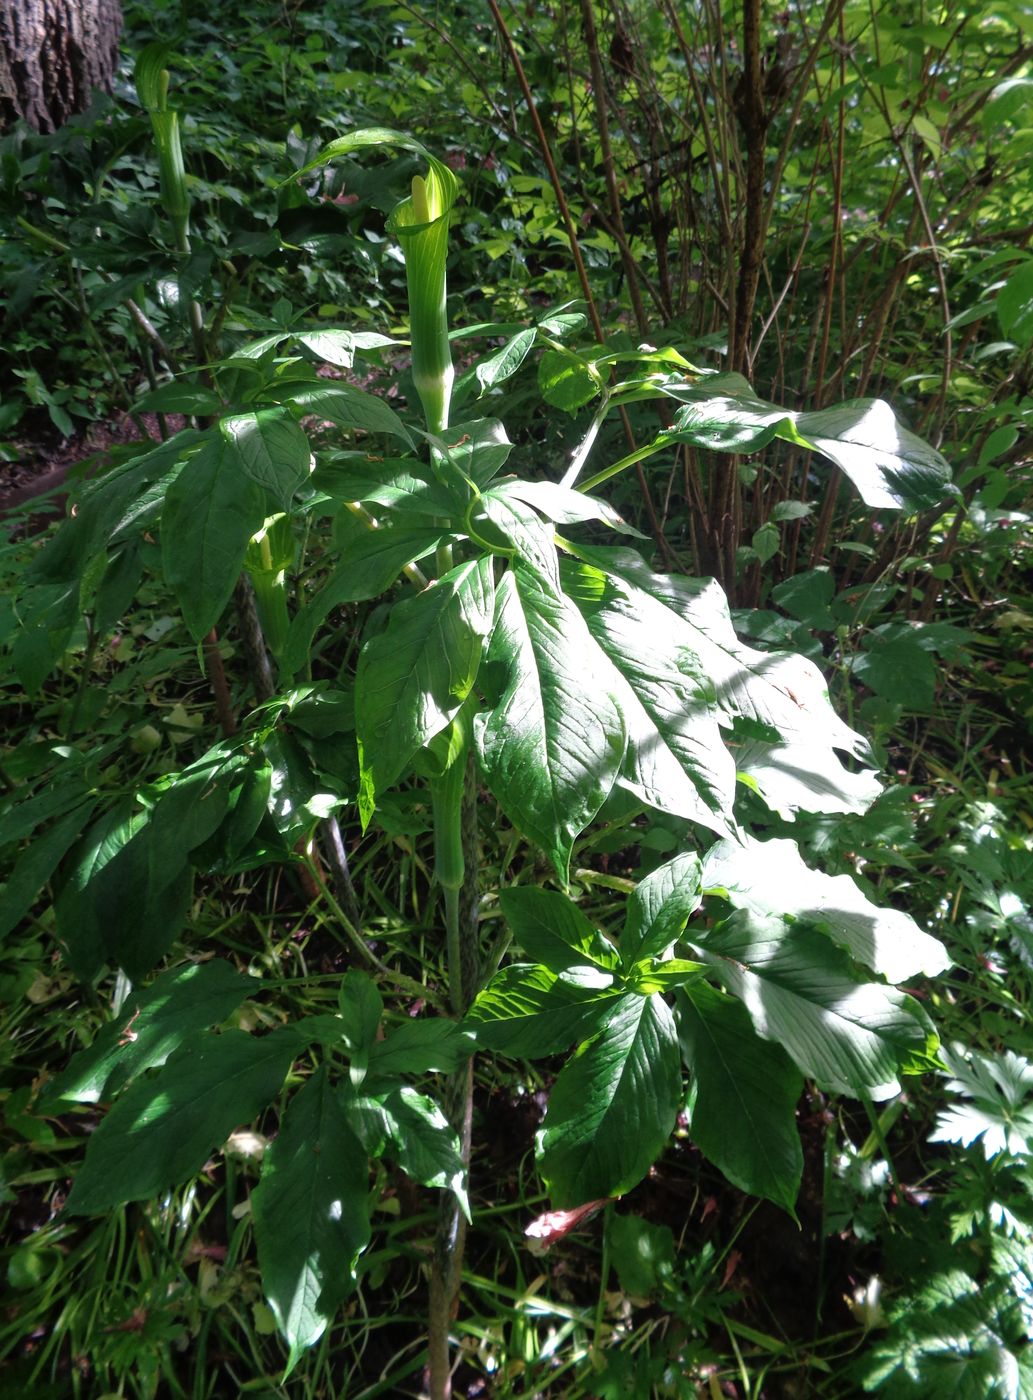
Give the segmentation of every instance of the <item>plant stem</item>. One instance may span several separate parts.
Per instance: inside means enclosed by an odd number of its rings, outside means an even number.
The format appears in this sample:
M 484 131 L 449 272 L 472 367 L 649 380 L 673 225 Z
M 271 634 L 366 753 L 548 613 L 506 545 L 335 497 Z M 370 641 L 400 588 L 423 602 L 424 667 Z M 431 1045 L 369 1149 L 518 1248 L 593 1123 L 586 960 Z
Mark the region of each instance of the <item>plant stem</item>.
M 228 738 L 237 732 L 237 721 L 233 711 L 229 688 L 220 650 L 217 630 L 213 627 L 204 639 L 202 644 L 205 664 L 215 701 L 216 711 L 223 736 Z
M 476 770 L 472 751 L 467 753 L 462 798 L 461 823 L 464 875 L 462 887 L 444 886 L 449 993 L 454 1014 L 461 1018 L 475 995 L 480 974 L 477 912 L 479 861 Z M 450 1400 L 452 1391 L 449 1358 L 449 1330 L 459 1286 L 465 1246 L 466 1222 L 456 1198 L 451 1193 L 442 1196 L 430 1275 L 428 1325 L 430 1400 Z M 458 1135 L 464 1170 L 470 1163 L 473 1087 L 473 1058 L 446 1082 L 444 1112 Z

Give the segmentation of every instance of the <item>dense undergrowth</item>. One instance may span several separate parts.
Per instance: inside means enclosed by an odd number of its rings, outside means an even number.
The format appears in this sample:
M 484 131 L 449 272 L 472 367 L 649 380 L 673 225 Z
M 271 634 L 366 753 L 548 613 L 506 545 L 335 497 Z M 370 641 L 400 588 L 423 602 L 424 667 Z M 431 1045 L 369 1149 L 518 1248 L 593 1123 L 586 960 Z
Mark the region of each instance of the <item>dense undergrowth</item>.
M 573 3 L 473 14 L 397 4 L 198 6 L 162 13 L 131 4 L 116 95 L 51 137 L 17 129 L 0 139 L 5 309 L 0 448 L 13 470 L 95 423 L 133 422 L 143 439 L 83 461 L 87 481 L 156 481 L 92 553 L 88 487 L 67 550 L 39 502 L 6 518 L 0 617 L 10 665 L 4 681 L 2 945 L 5 1305 L 0 1320 L 0 1394 L 43 1396 L 420 1395 L 428 1386 L 427 1303 L 443 1200 L 463 1197 L 461 1132 L 445 1146 L 458 1060 L 418 1027 L 479 992 L 468 1189 L 472 1217 L 451 1331 L 457 1396 L 1030 1396 L 1033 1179 L 1033 796 L 1029 488 L 1033 308 L 1028 153 L 1033 134 L 1031 17 L 1018 2 L 916 12 L 910 4 L 765 11 L 755 40 L 737 8 Z M 667 1146 L 626 1181 L 604 1169 L 587 1213 L 545 1107 L 572 1074 L 557 1045 L 492 1044 L 486 984 L 513 991 L 505 928 L 545 979 L 555 976 L 514 891 L 557 893 L 569 862 L 584 974 L 636 941 L 650 879 L 705 850 L 722 820 L 762 841 L 794 842 L 811 869 L 859 877 L 870 896 L 943 941 L 952 965 L 936 977 L 891 972 L 939 1033 L 938 1057 L 901 1054 L 902 1084 L 851 1099 L 765 1042 L 764 1072 L 799 1134 L 729 1074 L 724 1102 L 690 1073 Z M 378 759 L 357 756 L 364 679 L 408 604 L 415 560 L 434 578 L 477 567 L 531 615 L 559 533 L 570 619 L 661 606 L 614 541 L 667 575 L 718 578 L 743 645 L 805 656 L 822 668 L 837 715 L 872 743 L 846 762 L 776 749 L 764 727 L 729 729 L 739 784 L 690 813 L 624 795 L 542 835 L 501 755 L 502 655 L 492 650 L 437 730 L 462 749 L 465 697 L 481 705 L 476 928 L 494 963 L 457 999 L 439 905 L 449 883 L 434 827 L 449 758 L 425 724 L 423 767 L 407 775 L 377 717 Z M 119 1088 L 118 1052 L 143 1053 L 132 999 L 201 969 L 212 1007 L 173 1000 L 174 1018 L 266 1043 L 300 1023 L 316 1029 L 287 1059 L 293 1090 L 322 1085 L 318 1036 L 355 1022 L 344 1079 L 360 1093 L 373 1162 L 350 1201 L 371 1237 L 339 1242 L 358 1279 L 290 1333 L 262 1239 L 261 1160 L 291 1136 L 281 1091 L 172 1190 L 116 1194 L 140 1160 L 83 1162 Z M 316 165 L 326 141 L 368 125 L 413 133 L 455 173 L 447 297 L 456 366 L 452 422 L 480 426 L 504 412 L 513 455 L 491 427 L 451 439 L 428 415 L 437 475 L 415 476 L 420 402 L 410 363 L 406 266 L 384 219 L 425 162 L 419 153 Z M 714 867 L 702 912 L 650 966 L 623 969 L 660 1022 L 675 1001 L 690 1070 L 688 994 L 719 999 L 737 1044 L 756 1043 L 740 1003 L 695 980 L 709 947 L 728 989 L 751 968 L 721 936 Z M 295 504 L 225 503 L 240 548 L 225 589 L 192 522 L 201 487 L 174 485 L 251 413 L 260 424 L 269 488 Z M 903 459 L 866 476 L 855 426 L 811 419 L 841 400 L 880 396 L 931 449 L 893 428 Z M 338 558 L 367 558 L 365 522 L 415 504 L 424 516 L 376 588 L 342 581 Z M 522 514 L 491 473 L 558 483 L 576 458 L 610 504 Z M 751 846 L 753 897 L 765 919 L 807 909 L 789 849 Z M 91 898 L 87 860 L 120 830 L 165 830 L 140 859 Z M 178 213 L 157 155 L 177 111 L 190 207 Z M 275 671 L 230 593 L 241 567 L 251 581 Z M 420 1092 L 392 1080 L 391 1037 L 419 1050 Z M 159 37 L 169 96 L 133 63 Z M 799 1157 L 759 1168 L 748 1140 Z M 215 824 L 197 816 L 200 790 L 226 800 Z M 843 955 L 837 973 L 896 997 Z M 576 1167 L 582 1182 L 607 1157 L 603 1137 Z M 956 494 L 939 491 L 936 448 L 953 467 Z M 703 428 L 684 383 L 708 394 Z M 265 1239 L 291 1233 L 289 1210 Z

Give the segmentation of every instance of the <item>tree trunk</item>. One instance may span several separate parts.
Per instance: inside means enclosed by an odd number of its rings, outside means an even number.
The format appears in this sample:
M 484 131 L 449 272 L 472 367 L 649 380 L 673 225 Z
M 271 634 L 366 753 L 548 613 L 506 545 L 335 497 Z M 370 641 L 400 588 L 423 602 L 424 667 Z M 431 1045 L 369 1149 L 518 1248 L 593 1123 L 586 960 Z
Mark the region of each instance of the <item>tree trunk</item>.
M 88 107 L 94 88 L 109 91 L 118 56 L 118 42 L 122 25 L 121 0 L 0 0 L 0 131 L 8 128 L 19 117 L 40 131 L 51 132 Z

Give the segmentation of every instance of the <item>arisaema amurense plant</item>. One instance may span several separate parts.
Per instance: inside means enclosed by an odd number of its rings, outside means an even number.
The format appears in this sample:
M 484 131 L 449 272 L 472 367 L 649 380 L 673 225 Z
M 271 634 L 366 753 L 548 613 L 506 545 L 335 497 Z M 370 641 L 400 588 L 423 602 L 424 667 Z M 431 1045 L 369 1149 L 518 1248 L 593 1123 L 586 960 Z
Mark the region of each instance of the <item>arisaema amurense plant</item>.
M 434 1400 L 447 1396 L 468 1195 L 473 1053 L 523 1059 L 572 1053 L 554 1080 L 536 1146 L 539 1171 L 555 1206 L 566 1211 L 630 1191 L 661 1152 L 682 1112 L 695 1142 L 735 1185 L 793 1210 L 803 1164 L 794 1111 L 804 1079 L 865 1100 L 895 1096 L 902 1076 L 935 1064 L 936 1034 L 922 1005 L 898 985 L 944 969 L 944 949 L 902 913 L 877 906 L 850 877 L 811 870 L 792 841 L 752 834 L 750 812 L 861 812 L 878 794 L 868 743 L 836 714 L 812 660 L 744 646 L 715 582 L 656 572 L 641 536 L 605 501 L 573 483 L 589 467 L 602 417 L 622 403 L 666 400 L 670 419 L 642 449 L 618 462 L 592 464 L 588 487 L 681 441 L 718 455 L 757 451 L 776 436 L 831 457 L 872 503 L 915 511 L 949 491 L 947 465 L 878 402 L 861 401 L 806 415 L 764 403 L 740 377 L 699 369 L 674 350 L 577 350 L 578 307 L 547 312 L 454 378 L 446 316 L 446 260 L 457 178 L 413 140 L 376 128 L 335 140 L 301 174 L 344 155 L 396 145 L 426 166 L 388 222 L 406 257 L 412 379 L 422 416 L 316 370 L 316 355 L 342 367 L 394 343 L 372 332 L 283 330 L 237 347 L 224 383 L 248 383 L 245 398 L 83 488 L 74 514 L 33 566 L 29 587 L 51 607 L 34 646 L 59 650 L 129 557 L 162 574 L 197 642 L 221 620 L 242 569 L 275 585 L 284 608 L 265 622 L 278 660 L 277 695 L 195 763 L 113 803 L 81 790 L 78 831 L 62 831 L 54 927 L 67 963 L 88 982 L 117 967 L 131 986 L 106 1032 L 42 1091 L 45 1110 L 115 1099 L 92 1136 L 65 1208 L 72 1215 L 154 1197 L 197 1172 L 233 1129 L 278 1101 L 281 1114 L 250 1207 L 264 1284 L 293 1365 L 359 1283 L 373 1224 L 368 1162 L 385 1157 L 443 1199 L 430 1259 L 429 1369 Z M 244 998 L 276 1002 L 276 980 L 258 963 L 245 975 L 224 960 L 166 962 L 187 918 L 196 877 L 308 862 L 359 965 L 341 978 L 335 1008 L 258 1033 L 224 1027 Z M 391 1019 L 391 999 L 415 991 L 403 948 L 373 952 L 310 849 L 319 822 L 333 812 L 358 834 L 398 800 L 430 811 L 441 913 L 433 917 L 442 967 L 418 987 L 423 1015 Z M 530 479 L 509 470 L 512 446 L 497 414 L 508 379 L 536 352 L 547 404 L 569 393 L 599 406 L 566 480 Z M 684 846 L 611 909 L 604 930 L 585 910 L 593 875 L 577 857 L 597 822 L 645 830 L 654 815 L 680 824 Z M 505 868 L 480 861 L 479 841 L 498 825 L 512 834 Z

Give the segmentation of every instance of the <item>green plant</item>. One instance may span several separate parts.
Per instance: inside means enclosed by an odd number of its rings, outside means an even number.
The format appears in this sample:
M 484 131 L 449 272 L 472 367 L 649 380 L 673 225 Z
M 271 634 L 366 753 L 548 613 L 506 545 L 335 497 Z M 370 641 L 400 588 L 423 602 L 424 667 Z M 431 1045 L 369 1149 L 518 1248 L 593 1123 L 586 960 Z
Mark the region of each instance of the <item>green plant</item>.
M 116 1018 L 42 1092 L 44 1114 L 118 1097 L 93 1134 L 64 1209 L 67 1215 L 100 1213 L 191 1178 L 232 1130 L 290 1091 L 250 1207 L 265 1287 L 294 1367 L 352 1289 L 372 1230 L 368 1161 L 385 1159 L 443 1196 L 432 1257 L 429 1361 L 433 1396 L 449 1393 L 448 1324 L 460 1275 L 472 1126 L 471 1056 L 482 1049 L 520 1060 L 574 1051 L 555 1079 L 536 1152 L 553 1204 L 564 1210 L 622 1195 L 645 1175 L 686 1107 L 692 1137 L 734 1184 L 792 1210 L 803 1166 L 794 1113 L 804 1074 L 826 1088 L 868 1100 L 894 1096 L 902 1076 L 935 1065 L 936 1033 L 921 1004 L 892 984 L 945 968 L 944 949 L 901 912 L 876 907 L 849 878 L 811 871 L 791 840 L 758 841 L 745 830 L 750 794 L 781 810 L 786 772 L 793 773 L 792 811 L 864 811 L 874 792 L 840 756 L 867 766 L 868 746 L 831 708 L 819 668 L 804 657 L 743 646 L 716 584 L 655 572 L 639 552 L 598 539 L 636 532 L 590 489 L 672 444 L 751 453 L 777 437 L 832 457 L 872 504 L 926 506 L 948 490 L 943 458 L 898 426 L 886 404 L 862 401 L 808 416 L 762 402 L 741 377 L 697 369 L 676 351 L 571 349 L 577 310 L 545 313 L 453 382 L 444 311 L 445 245 L 456 179 L 417 143 L 377 128 L 333 141 L 306 169 L 371 145 L 399 144 L 429 165 L 392 219 L 407 258 L 413 378 L 423 423 L 350 383 L 319 378 L 314 352 L 344 367 L 398 344 L 368 331 L 276 331 L 212 367 L 205 412 L 214 418 L 103 474 L 80 493 L 75 514 L 30 565 L 15 659 L 28 688 L 37 690 L 86 616 L 90 638 L 103 636 L 125 609 L 144 570 L 161 574 L 198 646 L 221 620 L 244 568 L 263 581 L 279 686 L 245 726 L 182 768 L 105 800 L 87 781 L 12 808 L 10 840 L 59 818 L 15 868 L 30 901 L 59 867 L 53 920 L 65 960 L 88 983 L 117 967 L 123 979 Z M 197 876 L 234 875 L 272 862 L 304 870 L 359 965 L 338 979 L 336 1005 L 277 1025 L 278 981 L 195 958 L 145 981 L 176 945 Z M 313 845 L 331 817 L 353 810 L 368 831 L 393 805 L 429 807 L 443 908 L 438 951 L 422 980 L 366 944 L 344 848 Z M 555 408 L 601 400 L 562 482 L 503 474 L 513 449 L 497 417 L 450 421 L 449 398 L 490 408 L 536 346 L 544 400 Z M 658 866 L 602 919 L 585 912 L 594 824 L 637 840 L 653 812 L 681 821 L 686 849 Z M 674 405 L 673 421 L 649 442 L 576 485 L 610 408 L 658 399 Z M 497 883 L 478 859 L 479 822 L 495 805 L 512 831 Z M 383 999 L 394 990 L 453 1014 L 392 1020 Z M 247 998 L 265 1006 L 266 1034 L 221 1028 Z M 314 415 L 340 434 L 329 448 L 303 426 Z M 324 627 L 337 608 L 376 604 L 341 627 Z

